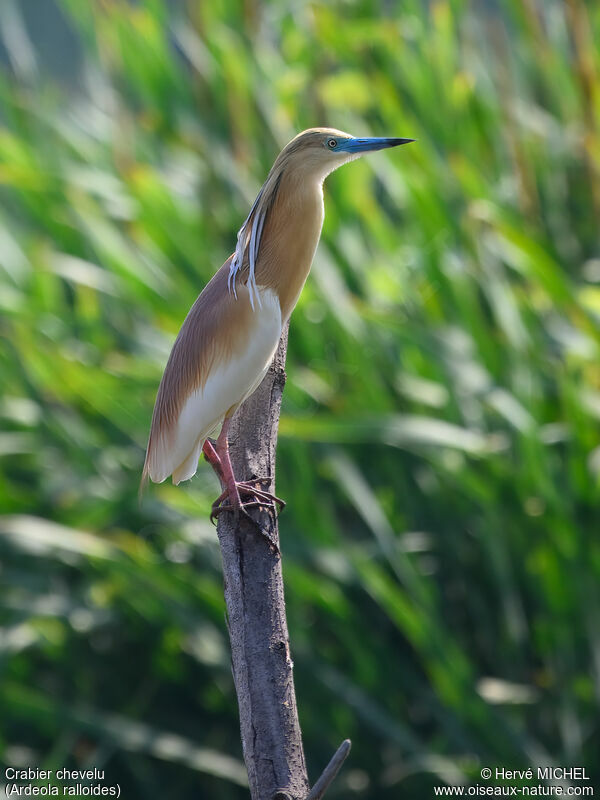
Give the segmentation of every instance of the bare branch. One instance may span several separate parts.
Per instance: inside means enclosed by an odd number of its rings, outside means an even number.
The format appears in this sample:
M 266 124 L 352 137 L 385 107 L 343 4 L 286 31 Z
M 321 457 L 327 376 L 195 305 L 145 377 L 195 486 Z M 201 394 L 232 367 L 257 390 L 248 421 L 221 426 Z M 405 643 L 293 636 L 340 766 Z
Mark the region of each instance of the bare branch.
M 231 513 L 219 514 L 218 533 L 223 563 L 228 628 L 231 642 L 233 672 L 239 707 L 242 743 L 252 800 L 320 800 L 338 772 L 350 749 L 350 740 L 343 742 L 310 793 L 297 711 L 286 617 L 277 518 L 273 510 L 254 508 L 250 512 L 252 519 L 241 517 L 236 524 Z M 272 365 L 258 389 L 243 405 L 231 422 L 229 441 L 232 462 L 237 479 L 249 481 L 275 475 L 275 452 L 282 395 L 285 382 L 286 326 Z M 274 492 L 274 477 L 268 491 Z
M 309 788 L 296 703 L 286 618 L 280 553 L 277 548 L 269 545 L 269 539 L 278 547 L 279 539 L 277 519 L 274 513 L 265 509 L 253 509 L 249 512 L 256 523 L 242 517 L 236 525 L 230 512 L 219 514 L 218 533 L 222 555 L 233 671 L 239 707 L 242 744 L 253 800 L 277 797 L 281 800 L 304 800 Z M 229 440 L 233 468 L 238 479 L 249 480 L 275 474 L 275 451 L 281 400 L 285 379 L 284 369 L 287 340 L 286 327 L 273 363 L 260 387 L 243 405 L 232 421 Z M 268 490 L 274 492 L 274 480 Z
M 349 753 L 351 748 L 351 743 L 349 739 L 345 739 L 341 744 L 333 756 L 320 777 L 314 785 L 305 800 L 321 800 L 325 793 L 336 776 Z

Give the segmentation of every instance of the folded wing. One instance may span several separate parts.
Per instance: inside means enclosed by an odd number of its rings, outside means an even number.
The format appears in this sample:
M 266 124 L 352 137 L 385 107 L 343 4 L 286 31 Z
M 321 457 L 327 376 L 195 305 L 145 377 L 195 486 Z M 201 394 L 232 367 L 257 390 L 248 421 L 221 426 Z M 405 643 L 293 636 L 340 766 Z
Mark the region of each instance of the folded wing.
M 237 297 L 227 290 L 228 260 L 201 293 L 185 320 L 171 352 L 159 389 L 154 410 L 142 481 L 149 477 L 153 482 L 162 482 L 171 474 L 175 484 L 194 476 L 205 438 L 259 385 L 273 358 L 282 330 L 282 318 L 278 297 L 272 290 L 257 287 L 259 302 L 252 307 L 246 285 L 237 285 Z

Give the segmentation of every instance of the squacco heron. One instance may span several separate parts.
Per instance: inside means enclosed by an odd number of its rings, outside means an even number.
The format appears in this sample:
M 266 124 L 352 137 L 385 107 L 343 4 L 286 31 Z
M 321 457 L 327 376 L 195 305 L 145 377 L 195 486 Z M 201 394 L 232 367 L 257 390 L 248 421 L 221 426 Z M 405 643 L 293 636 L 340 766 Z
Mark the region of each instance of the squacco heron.
M 398 146 L 415 140 L 402 138 L 356 138 L 336 129 L 314 128 L 298 134 L 279 154 L 238 234 L 236 249 L 201 292 L 185 319 L 166 365 L 155 403 L 142 480 L 161 482 L 171 475 L 175 485 L 194 476 L 202 452 L 220 479 L 222 492 L 213 505 L 211 517 L 226 509 L 238 515 L 247 505 L 283 503 L 272 494 L 235 479 L 228 450 L 228 429 L 233 413 L 261 382 L 274 356 L 283 328 L 292 312 L 309 273 L 324 219 L 323 181 L 332 171 L 367 152 Z M 216 442 L 208 436 L 222 424 Z

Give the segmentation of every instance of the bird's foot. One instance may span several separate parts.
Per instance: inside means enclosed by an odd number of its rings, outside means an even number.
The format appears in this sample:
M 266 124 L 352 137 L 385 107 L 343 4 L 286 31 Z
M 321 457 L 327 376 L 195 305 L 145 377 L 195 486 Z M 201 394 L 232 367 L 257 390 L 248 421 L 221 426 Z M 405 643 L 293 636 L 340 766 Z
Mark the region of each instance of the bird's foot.
M 220 513 L 224 511 L 233 512 L 236 523 L 241 515 L 253 524 L 275 550 L 279 552 L 279 546 L 248 513 L 246 509 L 270 507 L 274 509 L 277 504 L 281 510 L 286 505 L 282 499 L 271 493 L 258 488 L 254 485 L 272 481 L 270 478 L 257 478 L 252 481 L 236 481 L 232 491 L 226 488 L 212 504 L 210 519 L 214 524 Z M 248 497 L 247 501 L 243 502 L 241 497 Z
M 263 489 L 258 488 L 253 484 L 270 484 L 272 479 L 269 475 L 268 477 L 256 478 L 250 481 L 237 482 L 237 488 L 241 495 L 246 494 L 251 497 L 255 497 L 259 500 L 263 500 L 266 504 L 274 506 L 279 506 L 279 511 L 284 509 L 286 505 L 285 501 L 274 494 Z
M 259 488 L 254 484 L 268 483 L 272 480 L 268 477 L 263 478 L 257 478 L 252 481 L 235 481 L 235 487 L 236 491 L 234 495 L 227 487 L 212 504 L 211 515 L 212 522 L 221 511 L 238 511 L 242 508 L 268 506 L 274 507 L 278 505 L 280 511 L 284 508 L 286 504 L 282 499 L 271 493 Z M 250 498 L 249 502 L 242 502 L 241 497 L 246 497 Z M 223 503 L 228 499 L 230 503 Z

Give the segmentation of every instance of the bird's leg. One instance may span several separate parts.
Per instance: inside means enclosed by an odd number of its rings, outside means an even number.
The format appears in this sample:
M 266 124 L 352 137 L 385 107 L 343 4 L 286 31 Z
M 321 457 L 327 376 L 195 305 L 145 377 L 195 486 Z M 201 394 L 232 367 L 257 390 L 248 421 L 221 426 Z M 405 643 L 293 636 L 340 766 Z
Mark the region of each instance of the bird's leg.
M 214 504 L 216 507 L 227 497 L 228 493 L 227 484 L 224 475 L 221 460 L 215 449 L 214 440 L 207 438 L 202 448 L 205 458 L 213 468 L 219 479 L 224 490 Z M 251 482 L 236 482 L 240 494 L 250 493 L 258 499 L 263 499 L 268 502 L 277 501 L 283 509 L 285 502 L 271 494 L 253 486 Z M 271 477 L 256 478 L 255 483 L 270 482 Z
M 214 447 L 214 440 L 207 438 L 204 443 L 202 449 L 205 458 L 212 467 L 219 479 L 223 488 L 225 487 L 225 483 L 222 469 L 221 460 Z
M 205 456 L 219 477 L 224 490 L 212 505 L 211 519 L 215 517 L 223 510 L 232 510 L 236 516 L 247 507 L 254 507 L 267 504 L 273 506 L 276 502 L 283 509 L 285 502 L 271 493 L 258 488 L 248 481 L 236 481 L 230 459 L 227 436 L 230 420 L 226 418 L 214 447 L 207 441 L 203 449 Z M 241 496 L 250 498 L 249 502 L 242 503 Z M 229 503 L 225 505 L 220 505 L 228 498 Z M 257 479 L 258 483 L 268 479 Z

